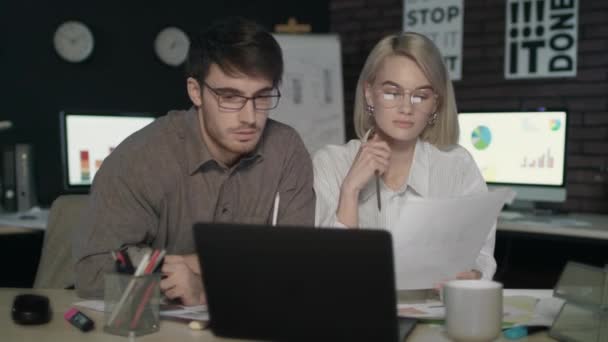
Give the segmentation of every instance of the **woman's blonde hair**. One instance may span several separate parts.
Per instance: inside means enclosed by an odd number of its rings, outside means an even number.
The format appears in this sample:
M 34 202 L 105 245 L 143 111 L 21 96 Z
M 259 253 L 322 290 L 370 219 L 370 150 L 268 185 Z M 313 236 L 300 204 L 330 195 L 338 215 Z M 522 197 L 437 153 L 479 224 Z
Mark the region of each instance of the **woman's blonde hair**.
M 401 56 L 409 58 L 417 64 L 430 82 L 437 95 L 437 107 L 436 111 L 437 117 L 434 125 L 428 125 L 421 134 L 420 138 L 440 148 L 445 148 L 457 143 L 459 132 L 457 117 L 457 109 L 453 87 L 440 52 L 433 42 L 423 35 L 411 32 L 389 35 L 378 42 L 369 55 L 358 80 L 355 96 L 354 111 L 354 125 L 357 136 L 361 139 L 374 123 L 366 112 L 365 83 L 373 83 L 380 67 L 385 59 L 390 56 Z

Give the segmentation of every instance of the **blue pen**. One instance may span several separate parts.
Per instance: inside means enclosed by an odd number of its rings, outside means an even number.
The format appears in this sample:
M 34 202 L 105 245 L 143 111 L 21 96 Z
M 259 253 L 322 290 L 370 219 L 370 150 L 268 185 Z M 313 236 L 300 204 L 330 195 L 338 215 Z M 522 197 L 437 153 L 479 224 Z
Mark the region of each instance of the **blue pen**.
M 508 328 L 503 331 L 503 334 L 507 339 L 512 340 L 519 339 L 535 333 L 541 331 L 549 329 L 547 326 L 543 326 L 533 325 L 529 326 L 523 325 L 519 325 Z

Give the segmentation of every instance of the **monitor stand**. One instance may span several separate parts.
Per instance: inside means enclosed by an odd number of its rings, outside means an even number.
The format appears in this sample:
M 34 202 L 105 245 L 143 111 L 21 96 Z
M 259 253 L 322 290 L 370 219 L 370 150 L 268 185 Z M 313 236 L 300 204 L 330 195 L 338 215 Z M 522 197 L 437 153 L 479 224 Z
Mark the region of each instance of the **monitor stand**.
M 535 211 L 536 207 L 534 202 L 533 201 L 525 200 L 518 200 L 516 199 L 510 204 L 504 208 L 508 211 L 516 211 L 524 213 L 531 214 Z
M 508 217 L 512 217 L 512 219 L 519 218 L 526 216 L 531 217 L 548 216 L 552 216 L 560 214 L 559 210 L 547 208 L 537 208 L 535 201 L 523 200 L 514 200 L 510 205 L 506 205 L 500 215 L 502 217 L 508 219 Z

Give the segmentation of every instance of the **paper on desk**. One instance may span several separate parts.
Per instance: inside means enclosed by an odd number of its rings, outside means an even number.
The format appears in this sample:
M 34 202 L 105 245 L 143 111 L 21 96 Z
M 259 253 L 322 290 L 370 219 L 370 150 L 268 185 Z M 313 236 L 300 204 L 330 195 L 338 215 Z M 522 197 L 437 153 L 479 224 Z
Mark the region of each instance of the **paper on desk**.
M 6 226 L 20 227 L 37 229 L 44 230 L 46 229 L 49 213 L 49 209 L 42 209 L 38 207 L 33 207 L 30 209 L 25 211 L 10 213 L 4 213 L 0 215 L 0 224 Z
M 392 232 L 395 260 L 397 288 L 400 290 L 433 288 L 437 283 L 454 278 L 457 273 L 469 270 L 475 267 L 475 261 L 504 204 L 513 200 L 515 194 L 510 188 L 500 188 L 484 193 L 448 199 L 431 199 L 413 198 L 401 211 L 396 224 L 389 228 Z
M 445 308 L 441 301 L 428 301 L 422 303 L 402 304 L 398 304 L 398 316 L 403 317 L 407 317 L 425 319 L 443 319 L 445 315 Z
M 429 301 L 424 303 L 398 304 L 398 315 L 402 317 L 407 317 L 423 319 L 444 319 L 445 315 L 445 308 L 442 302 L 438 301 Z M 516 324 L 526 324 L 532 320 L 534 316 L 534 312 L 537 299 L 532 297 L 526 297 L 527 302 L 525 307 L 522 307 L 521 303 L 512 303 L 515 299 L 506 296 L 503 305 L 503 321 L 506 322 Z
M 518 295 L 520 296 L 505 296 L 503 303 L 503 322 L 507 324 L 520 325 L 534 325 L 551 326 L 555 318 L 559 312 L 564 301 L 558 298 L 551 297 L 545 298 L 537 298 L 530 296 Z M 397 307 L 399 316 L 423 319 L 445 319 L 445 308 L 441 301 L 431 300 L 420 303 L 400 303 Z
M 510 323 L 518 325 L 526 325 L 551 326 L 556 318 L 564 303 L 564 300 L 555 297 L 537 298 L 523 295 L 521 296 L 506 296 L 503 303 L 504 313 L 504 321 Z
M 165 305 L 161 304 L 160 315 L 161 317 L 191 320 L 208 321 L 209 317 L 207 307 L 206 305 L 191 306 L 171 305 Z M 87 300 L 74 303 L 73 305 L 92 310 L 103 312 L 105 308 L 103 300 Z
M 175 305 L 164 308 L 162 304 L 160 312 L 161 317 L 172 318 L 176 318 L 189 320 L 208 321 L 209 317 L 208 310 L 206 305 L 188 306 L 181 306 Z

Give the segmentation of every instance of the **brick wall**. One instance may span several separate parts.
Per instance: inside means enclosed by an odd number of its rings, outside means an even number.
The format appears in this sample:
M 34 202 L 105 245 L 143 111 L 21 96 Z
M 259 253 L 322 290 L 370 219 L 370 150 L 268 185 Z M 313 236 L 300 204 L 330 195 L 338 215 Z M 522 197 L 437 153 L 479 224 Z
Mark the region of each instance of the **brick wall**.
M 521 108 L 550 107 L 566 108 L 569 113 L 569 129 L 567 175 L 568 202 L 556 207 L 572 211 L 608 213 L 608 1 L 579 0 L 578 72 L 576 77 L 527 80 L 505 80 L 503 75 L 504 49 L 505 0 L 465 0 L 463 58 L 463 80 L 454 82 L 459 110 L 517 110 Z M 403 0 L 330 0 L 330 28 L 332 32 L 339 33 L 342 41 L 345 95 L 345 121 L 347 137 L 353 138 L 352 111 L 356 82 L 365 58 L 375 43 L 385 35 L 402 29 Z

